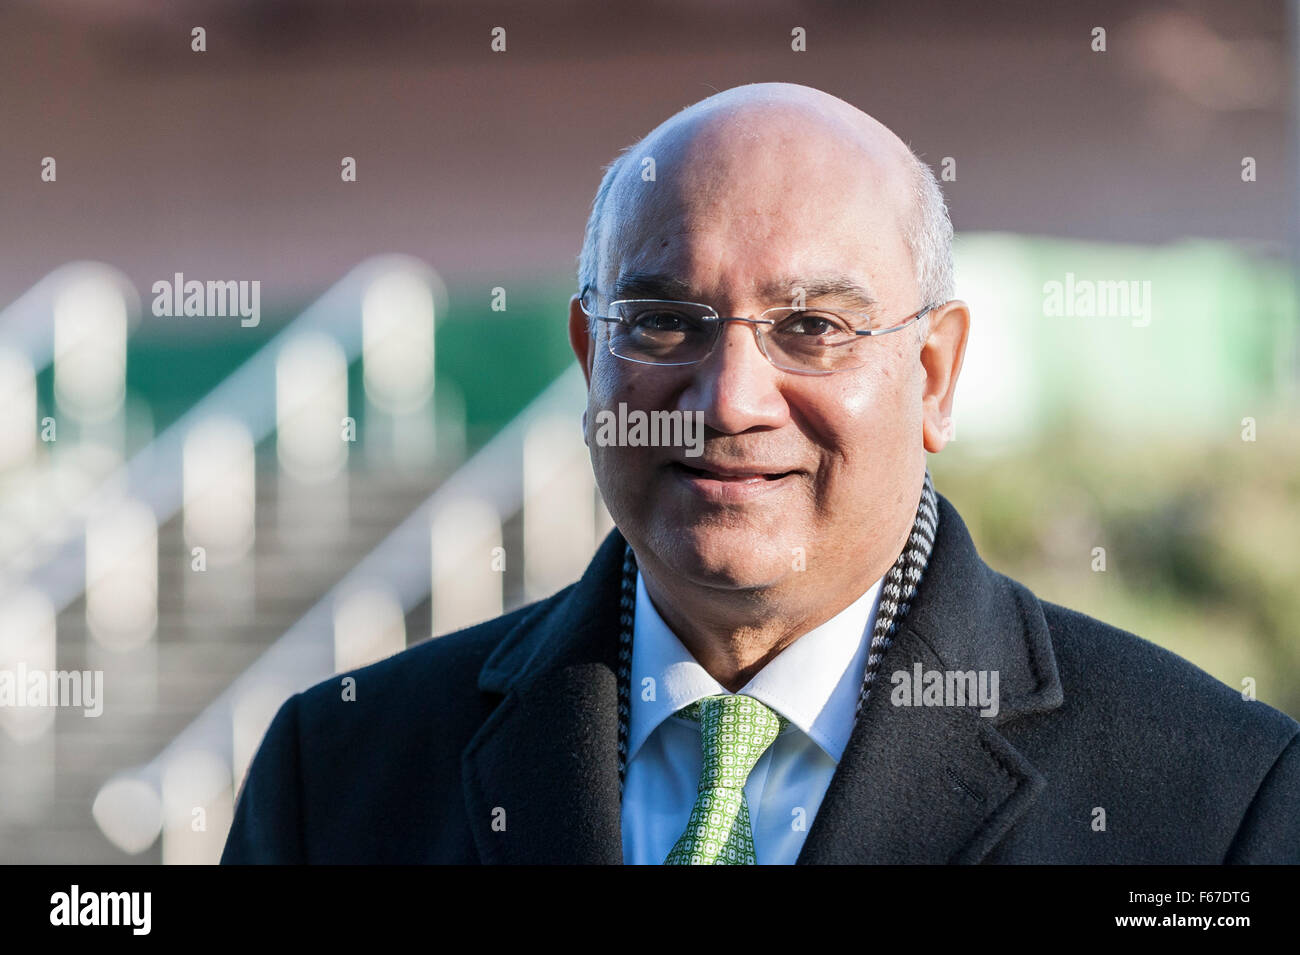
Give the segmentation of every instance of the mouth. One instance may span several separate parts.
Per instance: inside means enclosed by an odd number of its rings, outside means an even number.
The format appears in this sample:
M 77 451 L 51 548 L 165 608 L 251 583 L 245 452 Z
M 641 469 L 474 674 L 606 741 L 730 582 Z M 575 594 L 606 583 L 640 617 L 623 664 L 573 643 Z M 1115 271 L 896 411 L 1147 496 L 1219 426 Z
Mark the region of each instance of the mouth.
M 781 493 L 789 488 L 800 472 L 793 470 L 776 470 L 760 465 L 752 466 L 711 465 L 707 467 L 696 467 L 673 461 L 670 469 L 680 483 L 695 497 L 713 505 L 742 505 L 768 495 Z
M 794 471 L 769 471 L 757 469 L 733 468 L 720 469 L 716 468 L 695 468 L 675 461 L 673 466 L 685 475 L 706 480 L 733 483 L 753 483 L 763 481 L 776 481 L 794 474 Z

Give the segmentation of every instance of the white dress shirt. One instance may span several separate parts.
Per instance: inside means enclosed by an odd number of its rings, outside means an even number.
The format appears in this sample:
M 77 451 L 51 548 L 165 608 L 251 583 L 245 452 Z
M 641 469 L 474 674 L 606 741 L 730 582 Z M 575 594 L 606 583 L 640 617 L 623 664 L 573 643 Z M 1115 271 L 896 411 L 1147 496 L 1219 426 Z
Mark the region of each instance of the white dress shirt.
M 866 593 L 835 617 L 791 643 L 737 692 L 755 698 L 790 722 L 756 764 L 745 785 L 758 864 L 794 864 L 853 728 L 856 707 L 865 668 L 880 588 L 879 580 Z M 661 864 L 685 829 L 696 797 L 702 762 L 701 725 L 675 713 L 701 698 L 728 692 L 699 664 L 657 613 L 638 573 L 634 623 L 629 748 L 621 816 L 623 855 L 626 864 Z

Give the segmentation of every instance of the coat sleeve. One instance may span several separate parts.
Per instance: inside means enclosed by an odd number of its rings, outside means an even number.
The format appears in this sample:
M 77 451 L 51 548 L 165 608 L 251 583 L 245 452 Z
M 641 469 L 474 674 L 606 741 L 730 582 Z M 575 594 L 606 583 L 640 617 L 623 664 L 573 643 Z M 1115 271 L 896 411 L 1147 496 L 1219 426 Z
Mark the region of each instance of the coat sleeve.
M 300 695 L 296 694 L 283 704 L 269 726 L 238 795 L 232 826 L 221 859 L 222 864 L 299 864 L 306 861 L 303 834 L 301 775 L 299 751 L 298 710 Z
M 1241 825 L 1225 859 L 1225 863 L 1280 864 L 1300 864 L 1300 734 L 1296 734 L 1281 753 L 1264 779 L 1245 814 Z

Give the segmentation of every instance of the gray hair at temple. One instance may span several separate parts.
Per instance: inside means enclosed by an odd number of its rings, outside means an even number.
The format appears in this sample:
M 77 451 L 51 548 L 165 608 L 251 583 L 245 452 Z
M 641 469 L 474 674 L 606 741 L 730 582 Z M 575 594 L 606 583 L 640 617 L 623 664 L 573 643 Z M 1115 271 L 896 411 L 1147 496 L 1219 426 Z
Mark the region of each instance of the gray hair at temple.
M 912 177 L 914 212 L 906 228 L 905 240 L 914 264 L 923 305 L 940 305 L 954 298 L 954 283 L 952 253 L 953 229 L 941 188 L 929 166 L 909 149 L 912 161 Z M 579 294 L 598 288 L 601 268 L 600 253 L 603 240 L 602 228 L 607 200 L 622 167 L 635 152 L 640 142 L 625 148 L 606 168 L 592 205 L 578 262 L 577 274 Z M 928 336 L 929 318 L 928 314 L 917 326 L 919 341 L 924 342 Z

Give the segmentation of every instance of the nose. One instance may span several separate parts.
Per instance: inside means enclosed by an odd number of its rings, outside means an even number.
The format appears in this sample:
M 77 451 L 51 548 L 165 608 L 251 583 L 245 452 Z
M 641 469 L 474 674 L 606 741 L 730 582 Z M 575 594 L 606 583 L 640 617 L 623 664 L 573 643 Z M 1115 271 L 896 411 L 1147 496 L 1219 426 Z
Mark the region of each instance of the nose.
M 693 366 L 691 382 L 680 398 L 683 411 L 703 411 L 706 427 L 725 434 L 739 434 L 757 428 L 778 428 L 789 419 L 789 408 L 779 387 L 783 374 L 771 364 L 759 346 L 756 324 L 734 320 L 724 320 L 712 351 L 705 359 Z

